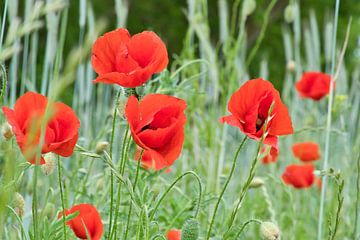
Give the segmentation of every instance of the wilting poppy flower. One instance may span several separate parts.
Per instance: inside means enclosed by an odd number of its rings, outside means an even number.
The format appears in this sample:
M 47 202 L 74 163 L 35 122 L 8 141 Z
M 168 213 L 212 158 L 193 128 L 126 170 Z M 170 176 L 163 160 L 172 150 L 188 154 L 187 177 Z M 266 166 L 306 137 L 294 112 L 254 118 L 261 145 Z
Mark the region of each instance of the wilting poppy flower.
M 158 73 L 164 70 L 168 63 L 168 56 L 166 46 L 158 36 L 154 32 L 146 31 L 135 35 L 131 37 L 129 33 L 126 29 L 120 28 L 107 33 L 97 39 L 92 48 L 92 64 L 96 73 L 100 75 L 93 81 L 109 84 L 117 84 L 124 87 L 133 88 L 144 84 L 154 73 Z
M 299 142 L 301 143 L 297 143 L 293 144 L 292 149 L 294 156 L 300 159 L 301 161 L 306 162 L 314 161 L 320 159 L 320 152 L 318 144 L 314 142 Z
M 262 160 L 263 165 L 264 164 L 267 164 L 276 162 L 277 159 L 279 154 L 279 150 L 273 147 L 270 147 L 269 151 L 267 146 L 264 146 L 261 150 L 262 155 L 268 151 L 267 155 L 264 156 Z
M 36 160 L 36 149 L 39 143 L 41 130 L 41 125 L 44 118 L 46 108 L 49 100 L 43 95 L 32 92 L 28 92 L 17 100 L 13 110 L 9 108 L 5 107 L 2 108 L 3 112 L 12 128 L 19 146 L 25 157 L 30 163 L 35 164 Z M 80 126 L 80 122 L 73 110 L 68 106 L 60 102 L 54 102 L 51 108 L 52 113 L 51 117 L 47 123 L 43 145 L 41 149 L 41 154 L 52 152 L 61 156 L 66 157 L 71 156 L 78 138 L 78 130 Z M 44 164 L 45 162 L 43 157 L 41 155 L 40 164 Z
M 296 84 L 295 86 L 297 90 L 301 97 L 306 98 L 310 98 L 316 101 L 318 101 L 328 94 L 330 90 L 330 84 L 334 83 L 331 78 L 331 76 L 320 72 L 305 72 L 302 77 Z
M 313 165 L 312 164 L 298 165 L 292 164 L 294 165 L 290 165 L 287 167 L 282 175 L 282 178 L 285 184 L 291 185 L 296 188 L 307 188 L 311 186 L 314 183 L 315 179 L 314 173 L 313 173 L 315 169 Z
M 244 84 L 232 95 L 228 104 L 228 109 L 231 115 L 220 118 L 221 123 L 225 122 L 240 129 L 246 135 L 258 141 L 260 140 L 263 134 L 264 124 L 268 116 L 269 109 L 274 101 L 274 105 L 270 120 L 267 127 L 267 134 L 263 144 L 271 145 L 273 147 L 277 148 L 277 144 L 278 140 L 277 136 L 291 134 L 293 133 L 292 123 L 286 106 L 281 101 L 279 93 L 269 81 L 258 78 L 259 79 L 249 80 Z
M 168 240 L 181 240 L 181 231 L 176 229 L 172 229 L 168 231 L 166 235 Z
M 87 233 L 91 240 L 100 240 L 103 232 L 103 226 L 100 215 L 95 207 L 89 204 L 81 204 L 73 206 L 70 210 L 65 210 L 65 216 L 72 214 L 76 212 L 80 213 L 74 218 L 66 222 L 66 223 L 73 231 L 76 236 L 81 239 L 87 239 Z M 59 219 L 61 216 L 59 214 Z M 85 230 L 84 225 L 86 228 Z
M 153 168 L 158 170 L 168 166 L 171 166 L 178 157 L 180 155 L 184 140 L 184 126 L 186 122 L 186 118 L 184 111 L 186 108 L 186 101 L 171 96 L 160 94 L 151 94 L 146 96 L 139 102 L 135 96 L 130 96 L 125 109 L 125 115 L 128 121 L 133 138 L 137 145 L 144 150 L 142 161 L 149 168 Z

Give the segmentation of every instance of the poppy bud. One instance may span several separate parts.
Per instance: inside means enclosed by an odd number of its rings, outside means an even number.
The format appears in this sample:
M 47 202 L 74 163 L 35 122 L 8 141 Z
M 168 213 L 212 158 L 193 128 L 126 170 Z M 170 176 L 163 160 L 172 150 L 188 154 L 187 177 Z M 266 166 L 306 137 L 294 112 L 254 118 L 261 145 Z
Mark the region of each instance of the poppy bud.
M 41 165 L 42 172 L 47 176 L 53 173 L 54 170 L 56 166 L 56 158 L 55 154 L 51 153 L 48 153 L 44 155 L 45 164 Z
M 6 140 L 10 140 L 13 136 L 14 134 L 10 125 L 8 122 L 5 122 L 2 127 L 2 134 Z
M 292 23 L 294 20 L 294 10 L 295 10 L 293 5 L 289 4 L 291 5 L 288 5 L 285 9 L 284 14 L 284 18 L 287 23 Z
M 257 188 L 262 187 L 265 183 L 263 179 L 259 177 L 254 177 L 249 186 L 249 188 Z
M 279 239 L 280 235 L 280 231 L 279 229 L 274 223 L 270 222 L 262 222 L 260 227 L 260 231 L 261 235 L 264 240 L 275 240 Z
M 95 186 L 96 192 L 98 192 L 102 190 L 103 190 L 103 189 L 105 186 L 104 178 L 99 178 L 97 181 Z
M 56 211 L 55 206 L 54 204 L 49 202 L 50 203 L 47 203 L 43 211 L 44 215 L 49 219 L 53 219 L 55 215 Z
M 287 63 L 286 67 L 287 71 L 292 73 L 295 72 L 296 68 L 296 62 L 292 60 L 289 60 Z
M 198 239 L 199 235 L 199 223 L 196 219 L 192 218 L 190 219 L 189 219 L 183 224 L 182 231 L 181 239 L 184 240 L 194 240 Z
M 25 201 L 23 197 L 20 193 L 16 192 L 15 192 L 13 196 L 13 205 L 16 212 L 20 217 L 22 217 L 24 213 Z
M 109 144 L 109 142 L 105 141 L 99 141 L 96 146 L 95 152 L 98 154 L 102 154 L 104 150 L 105 151 L 108 148 Z
M 243 10 L 242 8 L 243 17 L 246 17 L 250 15 L 255 11 L 256 7 L 256 1 L 254 0 L 245 0 L 243 4 Z

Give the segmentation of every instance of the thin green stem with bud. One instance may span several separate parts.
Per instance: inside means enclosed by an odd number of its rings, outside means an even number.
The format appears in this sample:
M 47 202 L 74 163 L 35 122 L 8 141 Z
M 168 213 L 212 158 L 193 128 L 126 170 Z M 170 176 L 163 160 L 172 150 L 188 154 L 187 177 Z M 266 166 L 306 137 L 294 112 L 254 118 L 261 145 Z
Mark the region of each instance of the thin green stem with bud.
M 207 234 L 206 240 L 210 239 L 210 236 L 213 224 L 214 224 L 215 219 L 218 208 L 224 194 L 231 179 L 233 175 L 235 169 L 238 156 L 240 152 L 248 137 L 246 136 L 245 136 L 239 146 L 236 152 L 231 169 L 230 173 L 227 179 L 221 192 L 217 202 L 216 203 L 212 218 L 210 224 Z
M 62 211 L 63 227 L 64 239 L 66 240 L 66 226 L 65 209 L 64 196 L 62 186 L 61 168 L 61 164 L 60 157 L 58 154 L 58 160 L 57 158 L 58 166 L 58 177 L 60 193 L 62 207 Z

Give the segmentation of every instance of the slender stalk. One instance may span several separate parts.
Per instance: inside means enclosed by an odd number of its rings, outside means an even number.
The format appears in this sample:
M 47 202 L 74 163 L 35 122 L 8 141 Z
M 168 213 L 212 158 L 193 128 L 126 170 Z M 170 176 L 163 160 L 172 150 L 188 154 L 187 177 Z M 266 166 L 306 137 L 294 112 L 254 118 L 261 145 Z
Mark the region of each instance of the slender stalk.
M 113 212 L 114 190 L 114 176 L 113 171 L 110 171 L 110 206 L 109 225 L 108 234 L 108 238 L 109 240 L 111 236 Z M 115 100 L 113 117 L 112 126 L 112 130 L 110 144 L 110 153 L 109 151 L 110 157 L 110 161 L 113 161 L 113 145 L 115 133 L 116 120 L 117 114 L 117 109 L 118 103 L 120 96 L 121 92 L 119 89 L 117 96 Z
M 135 191 L 139 173 L 141 162 L 142 157 L 144 150 L 142 150 L 138 159 L 136 173 L 134 182 L 133 187 L 133 191 Z M 130 221 L 132 209 L 132 200 L 130 203 L 128 214 L 126 228 L 125 232 L 124 239 L 127 239 L 127 235 L 128 235 Z
M 63 227 L 64 239 L 66 240 L 66 226 L 65 209 L 64 197 L 63 193 L 62 186 L 61 167 L 60 156 L 58 156 L 58 177 L 60 193 L 62 206 L 62 211 L 63 217 L 62 215 L 63 223 Z
M 334 85 L 330 84 L 327 119 L 326 129 L 325 142 L 325 149 L 323 165 L 322 169 L 325 170 L 328 168 L 329 157 L 330 151 L 330 143 L 332 116 L 332 109 L 334 93 Z M 317 240 L 321 240 L 323 236 L 323 218 L 324 212 L 325 196 L 327 185 L 327 177 L 325 174 L 322 178 L 322 185 L 321 192 L 320 207 L 319 214 L 318 231 Z M 331 76 L 334 76 L 335 72 L 335 68 L 336 44 L 336 37 L 338 21 L 339 10 L 340 0 L 336 0 L 334 26 L 332 44 L 332 57 Z
M 118 184 L 117 197 L 115 210 L 114 225 L 113 229 L 110 236 L 113 237 L 114 234 L 114 239 L 116 239 L 117 223 L 119 208 L 121 200 L 121 196 L 122 182 L 119 182 Z M 129 130 L 129 126 L 127 126 L 124 136 L 122 147 L 121 160 L 119 164 L 119 171 L 122 176 L 124 173 L 122 167 L 125 160 L 125 153 L 128 149 L 126 143 Z
M 4 96 L 5 96 L 6 89 L 7 83 L 7 73 L 4 65 L 2 64 L 0 64 L 0 69 L 2 72 L 2 79 L 0 93 L 0 103 L 2 106 Z
M 240 208 L 242 202 L 245 197 L 250 185 L 250 184 L 254 177 L 256 168 L 260 154 L 261 147 L 264 139 L 264 137 L 262 137 L 258 144 L 257 148 L 257 152 L 255 157 L 252 162 L 249 174 L 247 179 L 244 185 L 241 190 L 238 202 L 237 201 L 236 207 L 235 207 L 231 216 L 230 221 L 228 225 L 228 228 L 225 234 L 228 233 L 231 228 L 236 217 L 237 213 Z
M 229 175 L 221 192 L 217 202 L 216 203 L 213 215 L 211 220 L 210 225 L 208 230 L 206 240 L 210 239 L 210 236 L 213 224 L 214 224 L 215 219 L 218 208 L 224 194 L 231 179 L 233 175 L 235 168 L 238 156 L 241 150 L 247 139 L 247 136 L 245 136 L 239 146 L 234 157 L 232 167 Z
M 360 153 L 357 159 L 357 171 L 356 188 L 356 193 L 355 210 L 355 217 L 354 224 L 353 239 L 356 240 L 357 234 L 357 230 L 359 214 L 359 210 L 360 196 Z
M 179 176 L 167 189 L 161 196 L 157 202 L 149 218 L 150 223 L 153 219 L 157 210 L 159 207 L 161 203 L 170 191 L 181 179 L 187 175 L 192 175 L 197 179 L 199 186 L 199 195 L 198 200 L 197 209 L 194 215 L 194 217 L 195 219 L 198 215 L 200 209 L 200 205 L 202 196 L 202 186 L 200 178 L 196 173 L 192 171 L 188 171 Z
M 236 236 L 235 239 L 238 239 L 243 231 L 246 227 L 248 225 L 251 223 L 261 224 L 261 221 L 256 219 L 251 219 L 249 220 L 243 224 Z

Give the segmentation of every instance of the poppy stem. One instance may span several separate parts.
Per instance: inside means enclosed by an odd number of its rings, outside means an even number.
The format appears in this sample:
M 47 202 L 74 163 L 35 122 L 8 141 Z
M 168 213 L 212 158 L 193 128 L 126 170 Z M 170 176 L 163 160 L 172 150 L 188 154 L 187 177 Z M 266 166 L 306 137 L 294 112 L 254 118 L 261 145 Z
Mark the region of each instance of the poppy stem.
M 138 159 L 136 173 L 134 182 L 133 187 L 133 192 L 135 191 L 137 182 L 138 181 L 138 177 L 141 163 L 142 156 L 144 152 L 144 149 L 143 149 L 140 154 L 139 158 Z M 129 228 L 130 223 L 130 219 L 132 210 L 132 200 L 130 203 L 128 214 L 126 228 L 124 238 L 126 240 Z
M 58 177 L 60 193 L 62 206 L 62 211 L 63 227 L 64 239 L 66 240 L 66 224 L 65 211 L 65 207 L 63 191 L 62 186 L 61 168 L 60 156 L 58 154 Z
M 122 176 L 123 176 L 125 168 L 123 168 L 124 163 L 127 158 L 125 158 L 125 155 L 127 155 L 127 150 L 128 152 L 129 144 L 131 139 L 130 137 L 128 142 L 127 144 L 127 139 L 129 130 L 129 126 L 127 126 L 124 136 L 123 140 L 121 156 L 121 160 L 119 164 L 119 171 Z M 121 200 L 121 194 L 122 184 L 121 180 L 118 184 L 117 197 L 116 205 L 115 209 L 114 226 L 111 233 L 111 237 L 110 240 L 114 235 L 114 239 L 116 239 L 117 235 L 117 223 L 119 208 Z
M 236 217 L 237 213 L 240 208 L 244 198 L 245 198 L 246 194 L 253 179 L 255 175 L 255 172 L 258 161 L 260 154 L 260 152 L 264 137 L 263 139 L 262 137 L 258 144 L 257 148 L 257 152 L 255 157 L 252 162 L 249 174 L 247 179 L 244 185 L 241 190 L 240 194 L 239 199 L 232 213 L 228 224 L 228 228 L 224 235 L 226 235 L 230 230 Z
M 323 165 L 322 169 L 325 170 L 327 169 L 328 165 L 330 149 L 330 142 L 332 118 L 332 109 L 334 93 L 334 83 L 330 84 L 328 106 L 327 121 L 326 125 L 325 140 L 325 153 Z M 322 183 L 320 203 L 318 230 L 317 239 L 319 240 L 323 239 L 323 218 L 324 212 L 325 196 L 327 185 L 327 177 L 326 175 L 322 177 Z M 336 62 L 335 64 L 336 50 L 336 40 L 338 20 L 340 0 L 336 0 L 335 12 L 333 33 L 332 40 L 332 55 L 331 72 L 331 76 L 334 77 L 335 73 L 335 68 Z
M 2 105 L 6 90 L 7 84 L 7 73 L 4 65 L 2 64 L 0 64 L 0 69 L 2 73 L 2 79 L 0 93 L 0 104 Z
M 194 215 L 194 218 L 197 218 L 198 214 L 199 214 L 201 201 L 202 195 L 202 186 L 200 177 L 194 172 L 192 171 L 188 171 L 184 173 L 177 178 L 175 180 L 167 189 L 162 195 L 159 199 L 154 208 L 149 218 L 149 222 L 151 222 L 153 219 L 157 210 L 159 207 L 161 203 L 173 187 L 184 177 L 189 174 L 194 176 L 198 182 L 199 188 L 199 193 L 197 207 L 196 211 Z
M 242 225 L 242 226 L 236 236 L 235 239 L 238 239 L 243 231 L 246 227 L 248 225 L 251 223 L 261 224 L 262 222 L 259 220 L 255 219 L 251 219 L 247 221 Z
M 121 90 L 119 90 L 117 94 L 117 96 L 115 100 L 113 116 L 112 127 L 111 137 L 110 144 L 110 153 L 109 151 L 110 157 L 110 161 L 113 161 L 113 145 L 115 133 L 115 129 L 117 114 L 117 110 L 119 99 L 121 94 Z M 114 175 L 112 171 L 110 171 L 110 207 L 109 224 L 108 235 L 108 239 L 111 239 L 112 221 L 114 195 Z
M 245 136 L 239 146 L 235 154 L 235 155 L 230 173 L 227 179 L 221 192 L 217 202 L 216 203 L 212 218 L 210 224 L 207 234 L 206 240 L 210 239 L 210 236 L 213 224 L 214 224 L 215 219 L 218 208 L 224 194 L 231 179 L 233 175 L 235 169 L 238 156 L 240 152 L 248 137 L 246 136 Z

